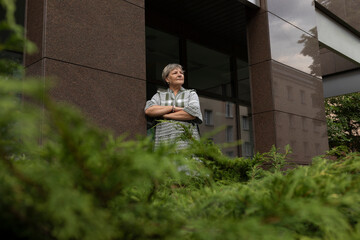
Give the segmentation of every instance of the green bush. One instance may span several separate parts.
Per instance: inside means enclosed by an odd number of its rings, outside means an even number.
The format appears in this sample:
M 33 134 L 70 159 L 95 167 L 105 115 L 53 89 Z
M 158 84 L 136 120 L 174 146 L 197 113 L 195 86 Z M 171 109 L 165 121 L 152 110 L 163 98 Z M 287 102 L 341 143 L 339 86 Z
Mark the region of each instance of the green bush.
M 253 159 L 237 158 L 232 159 L 222 155 L 219 147 L 204 139 L 192 142 L 189 149 L 178 151 L 171 145 L 164 145 L 154 151 L 150 137 L 127 141 L 122 137 L 118 138 L 93 126 L 75 109 L 67 105 L 56 104 L 49 99 L 40 81 L 29 79 L 21 80 L 8 77 L 22 68 L 13 63 L 0 61 L 0 85 L 0 232 L 10 239 L 221 239 L 360 239 L 360 155 L 343 148 L 334 149 L 329 154 L 335 155 L 335 160 L 329 156 L 316 157 L 311 166 L 302 166 L 285 171 L 289 148 L 282 155 L 274 146 L 269 153 L 257 154 Z M 0 0 L 1 6 L 7 10 L 6 19 L 0 22 L 0 30 L 13 31 L 10 39 L 0 45 L 0 51 L 23 47 L 29 51 L 34 46 L 23 39 L 23 30 L 16 25 L 13 18 L 14 0 Z
M 359 239 L 360 199 L 360 157 L 359 153 L 337 154 L 338 160 L 329 160 L 327 156 L 316 157 L 311 166 L 303 166 L 282 172 L 290 149 L 286 149 L 286 154 L 280 154 L 275 147 L 269 153 L 257 154 L 253 159 L 229 158 L 223 155 L 218 146 L 204 139 L 192 142 L 191 148 L 178 151 L 171 145 L 164 145 L 154 151 L 152 141 L 148 138 L 126 141 L 123 137 L 117 138 L 89 124 L 79 112 L 68 105 L 56 104 L 46 97 L 42 84 L 34 80 L 23 81 L 2 77 L 0 81 L 0 127 L 1 131 L 0 154 L 0 211 L 1 231 L 15 239 L 280 239 Z M 263 164 L 270 166 L 268 170 L 261 168 Z M 22 93 L 24 101 L 20 100 L 18 93 Z

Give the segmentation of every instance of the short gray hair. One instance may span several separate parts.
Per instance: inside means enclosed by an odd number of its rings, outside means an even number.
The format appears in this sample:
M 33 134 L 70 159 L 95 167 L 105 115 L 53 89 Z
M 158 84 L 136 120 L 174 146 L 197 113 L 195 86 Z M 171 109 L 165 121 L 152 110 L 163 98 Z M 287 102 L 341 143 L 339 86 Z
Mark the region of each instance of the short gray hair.
M 163 71 L 162 72 L 162 78 L 166 83 L 166 78 L 167 78 L 171 71 L 177 68 L 182 69 L 180 70 L 184 72 L 183 68 L 180 64 L 172 63 L 164 67 Z

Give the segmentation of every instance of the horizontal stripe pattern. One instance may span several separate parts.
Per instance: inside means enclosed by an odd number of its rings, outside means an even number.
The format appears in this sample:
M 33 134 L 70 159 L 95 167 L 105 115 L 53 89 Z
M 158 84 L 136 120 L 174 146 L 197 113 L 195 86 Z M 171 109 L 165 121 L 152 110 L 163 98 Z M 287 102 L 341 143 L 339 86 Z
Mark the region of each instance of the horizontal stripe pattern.
M 172 120 L 167 122 L 163 122 L 156 125 L 155 136 L 155 147 L 157 147 L 162 143 L 176 143 L 178 149 L 182 149 L 188 147 L 188 142 L 180 139 L 181 135 L 183 134 L 184 130 L 179 123 L 180 123 L 187 127 L 190 127 L 192 133 L 192 137 L 199 140 L 199 133 L 196 124 L 202 124 L 202 116 L 200 108 L 199 99 L 197 94 L 195 90 L 188 90 L 181 88 L 178 94 L 175 96 L 172 90 L 168 89 L 165 91 L 158 91 L 152 98 L 152 99 L 146 102 L 145 110 L 150 107 L 156 105 L 165 106 L 169 106 L 182 107 L 184 111 L 197 118 L 192 121 L 178 121 Z
M 155 147 L 157 147 L 161 144 L 164 143 L 168 144 L 172 144 L 176 143 L 177 147 L 177 149 L 182 149 L 187 147 L 188 145 L 188 141 L 181 139 L 181 137 L 184 132 L 184 127 L 185 127 L 189 128 L 191 132 L 194 139 L 199 140 L 199 134 L 196 125 L 192 123 L 172 120 L 173 121 L 163 122 L 156 125 L 155 138 Z M 183 124 L 184 126 L 183 128 L 179 123 Z

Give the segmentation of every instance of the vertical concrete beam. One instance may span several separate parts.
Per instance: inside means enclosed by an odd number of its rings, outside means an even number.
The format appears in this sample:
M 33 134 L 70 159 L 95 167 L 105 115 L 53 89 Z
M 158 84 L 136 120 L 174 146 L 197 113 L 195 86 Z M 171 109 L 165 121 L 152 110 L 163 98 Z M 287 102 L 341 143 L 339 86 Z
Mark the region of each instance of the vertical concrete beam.
M 27 37 L 36 43 L 39 49 L 37 54 L 25 57 L 25 64 L 28 74 L 37 75 L 47 78 L 51 77 L 56 79 L 56 87 L 51 91 L 51 95 L 59 101 L 65 101 L 77 106 L 95 123 L 101 127 L 112 130 L 117 134 L 128 133 L 132 136 L 146 133 L 146 127 L 143 109 L 146 97 L 145 28 L 145 17 L 144 0 L 131 0 L 88 1 L 84 0 L 52 1 L 43 0 L 41 1 L 27 1 L 26 22 Z

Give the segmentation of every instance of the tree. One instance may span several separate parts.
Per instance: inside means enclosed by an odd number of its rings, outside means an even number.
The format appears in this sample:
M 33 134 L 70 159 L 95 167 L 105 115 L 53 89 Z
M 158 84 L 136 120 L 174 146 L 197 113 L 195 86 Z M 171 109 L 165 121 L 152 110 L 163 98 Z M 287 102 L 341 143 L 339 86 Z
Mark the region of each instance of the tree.
M 348 147 L 353 151 L 360 151 L 360 93 L 354 93 L 345 95 L 333 97 L 326 99 L 325 103 L 325 107 L 327 119 L 328 132 L 329 142 L 330 148 L 343 145 Z

